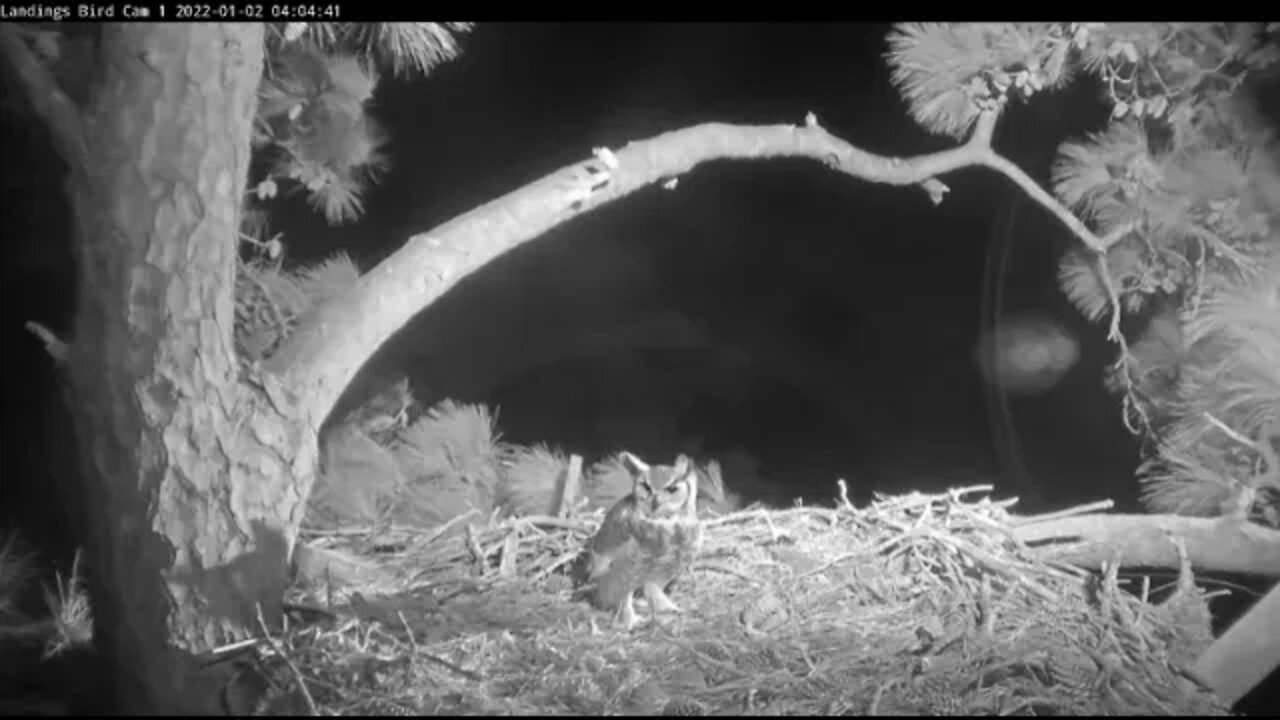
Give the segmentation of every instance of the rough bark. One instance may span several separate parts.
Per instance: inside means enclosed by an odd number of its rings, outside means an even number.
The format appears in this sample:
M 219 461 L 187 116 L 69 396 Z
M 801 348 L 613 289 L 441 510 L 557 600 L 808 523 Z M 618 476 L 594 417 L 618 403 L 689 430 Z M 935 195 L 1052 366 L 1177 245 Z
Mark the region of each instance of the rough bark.
M 104 27 L 99 62 L 105 71 L 90 105 L 84 109 L 84 165 L 72 171 L 72 198 L 77 222 L 78 308 L 68 364 L 90 508 L 89 548 L 96 646 L 116 666 L 119 709 L 137 712 L 201 710 L 208 693 L 188 685 L 194 677 L 185 658 L 254 628 L 259 602 L 269 619 L 278 610 L 289 546 L 303 507 L 300 487 L 314 457 L 315 431 L 291 420 L 289 405 L 262 388 L 238 382 L 232 339 L 236 236 L 250 155 L 249 140 L 262 64 L 263 29 L 258 25 L 180 24 L 123 24 Z

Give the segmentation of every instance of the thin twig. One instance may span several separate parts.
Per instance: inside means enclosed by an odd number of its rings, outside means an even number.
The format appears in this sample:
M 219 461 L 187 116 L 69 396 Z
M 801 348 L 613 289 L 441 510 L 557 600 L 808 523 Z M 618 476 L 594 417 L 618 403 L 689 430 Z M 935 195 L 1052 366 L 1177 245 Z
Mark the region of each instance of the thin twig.
M 671 644 L 711 666 L 741 679 L 750 679 L 748 675 L 733 664 L 721 661 L 711 657 L 700 651 L 693 645 L 675 636 L 662 625 L 658 625 L 656 629 L 658 634 L 665 640 Z
M 515 576 L 517 569 L 517 562 L 520 545 L 520 533 L 517 531 L 509 534 L 503 541 L 499 566 L 499 577 L 508 578 Z
M 691 569 L 695 571 L 700 570 L 717 572 L 733 576 L 743 580 L 750 584 L 756 585 L 763 584 L 761 580 L 752 577 L 744 573 L 720 564 L 702 561 L 699 561 L 694 563 Z
M 549 565 L 532 578 L 532 582 L 536 584 L 544 580 L 561 568 L 573 562 L 582 553 L 577 548 L 568 552 L 563 553 L 559 556 Z
M 523 516 L 512 520 L 514 524 L 535 526 L 536 527 L 562 529 L 580 532 L 587 532 L 591 527 L 585 522 L 573 519 L 545 516 Z
M 428 545 L 434 542 L 450 530 L 479 513 L 479 509 L 473 508 L 466 512 L 453 518 L 440 526 L 421 543 L 424 545 Z
M 1220 430 L 1231 439 L 1246 447 L 1257 450 L 1258 446 L 1253 442 L 1236 431 L 1217 418 L 1209 412 L 1205 411 L 1203 415 L 1209 422 Z
M 319 710 L 301 673 L 296 665 L 279 644 L 272 638 L 264 619 L 261 604 L 257 603 L 257 622 L 262 634 L 262 639 L 271 646 L 272 650 L 277 654 L 286 665 L 298 684 L 306 704 L 308 716 L 319 716 Z
M 447 669 L 452 672 L 475 682 L 483 682 L 483 675 L 463 668 L 449 661 L 426 652 L 420 648 L 412 631 L 402 611 L 397 611 L 397 615 L 401 622 L 408 636 L 413 657 L 420 657 Z
M 994 485 L 988 484 L 979 484 L 977 485 L 955 488 L 948 491 L 947 494 L 951 499 L 958 502 L 966 495 L 982 493 L 991 493 L 994 489 Z
M 1071 516 L 1109 510 L 1114 507 L 1114 500 L 1107 499 L 1072 507 L 1064 510 L 1028 516 L 1015 516 L 1010 518 L 1010 524 L 1014 527 L 1055 520 Z
M 773 517 L 799 516 L 804 517 L 820 517 L 830 522 L 836 511 L 829 508 L 809 506 L 798 508 L 789 508 L 764 511 L 758 508 L 737 511 L 731 514 L 707 520 L 703 522 L 703 527 L 716 527 L 733 524 L 747 524 L 761 519 L 761 512 L 766 512 Z
M 843 509 L 852 510 L 855 508 L 848 498 L 847 484 L 843 477 L 837 480 L 839 508 Z

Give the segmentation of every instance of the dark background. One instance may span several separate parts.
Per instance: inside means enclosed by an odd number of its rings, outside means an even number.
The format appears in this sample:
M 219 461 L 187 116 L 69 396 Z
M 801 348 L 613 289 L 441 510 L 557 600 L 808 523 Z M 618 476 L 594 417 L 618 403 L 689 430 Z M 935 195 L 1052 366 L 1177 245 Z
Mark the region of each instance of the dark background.
M 944 178 L 953 192 L 936 208 L 921 191 L 857 182 L 811 162 L 773 161 L 706 165 L 680 180 L 677 191 L 648 190 L 568 224 L 509 254 L 466 282 L 394 338 L 374 360 L 380 371 L 407 373 L 424 400 L 448 397 L 497 406 L 504 436 L 518 443 L 545 442 L 595 457 L 623 446 L 659 463 L 690 447 L 725 458 L 727 484 L 752 499 L 825 501 L 843 476 L 856 496 L 992 482 L 1001 494 L 1023 496 L 1028 513 L 1106 497 L 1134 510 L 1136 446 L 1119 424 L 1119 406 L 1101 387 L 1101 368 L 1112 356 L 1100 328 L 1086 324 L 1061 298 L 1054 280 L 1056 256 L 1073 241 L 1056 222 L 993 172 L 963 171 Z M 294 261 L 312 262 L 342 249 L 367 269 L 417 233 L 588 154 L 593 146 L 615 146 L 700 122 L 800 123 L 811 110 L 830 132 L 875 153 L 909 155 L 945 148 L 952 141 L 929 136 L 910 121 L 882 60 L 888 26 L 845 24 L 581 24 L 479 24 L 462 57 L 421 81 L 383 81 L 373 111 L 390 132 L 392 170 L 370 197 L 362 222 L 331 229 L 301 201 L 285 201 L 275 219 Z M 3 116 L 4 339 L 5 495 L 0 524 L 15 526 L 61 565 L 70 559 L 74 534 L 60 509 L 68 491 L 70 431 L 50 360 L 22 323 L 34 319 L 63 334 L 71 329 L 74 285 L 60 166 L 41 127 L 25 115 L 6 76 Z M 1002 287 L 1004 314 L 1033 309 L 1053 318 L 1082 341 L 1082 358 L 1053 392 L 1011 405 L 1018 444 L 997 429 L 971 355 L 983 323 L 983 292 Z M 1043 184 L 1058 144 L 1104 124 L 1107 110 L 1096 87 L 1085 82 L 1010 111 L 997 131 L 997 148 Z M 1004 273 L 991 275 L 998 253 L 1009 253 Z

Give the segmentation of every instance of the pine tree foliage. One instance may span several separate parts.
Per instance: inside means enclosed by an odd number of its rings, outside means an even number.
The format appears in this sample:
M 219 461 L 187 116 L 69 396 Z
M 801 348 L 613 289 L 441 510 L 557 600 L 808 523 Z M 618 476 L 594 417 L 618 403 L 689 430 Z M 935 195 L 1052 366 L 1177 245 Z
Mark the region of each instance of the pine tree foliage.
M 503 449 L 494 414 L 485 405 L 471 405 L 447 400 L 432 408 L 401 434 L 397 451 L 416 458 L 419 466 L 415 475 L 430 476 L 452 473 L 472 473 L 478 478 L 490 474 L 503 458 Z
M 464 404 L 447 400 L 434 407 L 398 435 L 397 441 L 391 447 L 409 484 L 409 491 L 401 496 L 400 517 L 413 519 L 419 524 L 429 526 L 441 524 L 470 511 L 477 511 L 486 517 L 493 510 L 499 491 L 502 463 L 507 451 L 498 434 L 495 415 L 485 406 Z
M 292 333 L 311 311 L 322 303 L 347 291 L 359 276 L 358 268 L 347 254 L 340 253 L 314 266 L 285 270 L 279 261 L 258 255 L 241 262 L 237 273 L 235 334 L 239 359 L 245 364 L 264 360 L 272 355 Z
M 1229 460 L 1216 450 L 1192 455 L 1179 451 L 1174 444 L 1159 453 L 1151 456 L 1139 467 L 1144 486 L 1141 499 L 1152 512 L 1196 516 L 1214 517 L 1222 514 L 1224 507 L 1229 507 L 1238 490 L 1229 468 Z
M 353 260 L 345 253 L 338 253 L 317 264 L 300 268 L 291 273 L 303 295 L 307 297 L 312 307 L 341 295 L 354 285 L 359 276 L 359 271 Z
M 1204 478 L 1232 480 L 1228 487 L 1241 490 L 1268 486 L 1280 490 L 1280 468 L 1271 467 L 1264 444 L 1274 444 L 1280 424 L 1280 253 L 1275 253 L 1268 264 L 1233 285 L 1225 285 L 1204 301 L 1184 324 L 1187 345 L 1192 349 L 1172 393 L 1178 412 L 1162 436 L 1161 450 L 1144 464 L 1141 475 L 1153 507 L 1160 508 L 1168 501 L 1162 496 L 1184 497 L 1202 483 L 1208 496 L 1214 484 Z
M 368 189 L 386 172 L 389 162 L 383 149 L 388 139 L 369 110 L 379 80 L 378 65 L 389 66 L 395 75 L 426 74 L 460 54 L 459 37 L 472 29 L 471 23 L 294 23 L 274 25 L 268 45 L 269 64 L 262 82 L 254 145 L 270 155 L 265 176 L 254 180 L 259 200 L 274 198 L 280 187 L 289 186 L 306 193 L 309 204 L 333 224 L 352 222 L 362 214 Z
M 889 61 L 913 117 L 928 130 L 957 137 L 968 135 L 978 116 L 1082 76 L 1097 82 L 1112 106 L 1109 128 L 1061 147 L 1051 173 L 1052 192 L 1106 245 L 1105 263 L 1097 263 L 1092 249 L 1068 252 L 1061 260 L 1059 278 L 1064 293 L 1085 316 L 1096 322 L 1110 315 L 1109 283 L 1126 314 L 1155 315 L 1145 335 L 1125 344 L 1107 382 L 1123 396 L 1126 419 L 1149 439 L 1150 454 L 1138 472 L 1152 510 L 1193 514 L 1245 513 L 1260 484 L 1280 487 L 1280 468 L 1269 467 L 1280 432 L 1280 171 L 1276 139 L 1252 108 L 1258 88 L 1274 90 L 1280 23 L 967 23 L 900 25 L 890 39 Z
M 323 446 L 322 463 L 307 504 L 304 523 L 309 530 L 332 530 L 340 528 L 382 526 L 392 522 L 409 485 L 395 456 L 369 433 L 351 424 L 327 434 Z
M 417 402 L 406 377 L 397 381 L 379 384 L 360 404 L 327 428 L 322 437 L 322 462 L 307 505 L 306 524 L 310 530 L 331 530 L 347 527 L 380 527 L 397 521 L 402 499 L 411 487 L 393 450 L 395 441 L 416 414 Z
M 310 268 L 286 268 L 281 234 L 270 232 L 271 202 L 283 192 L 304 192 L 310 206 L 335 224 L 353 221 L 363 213 L 365 194 L 390 165 L 383 149 L 387 138 L 369 110 L 379 81 L 378 64 L 390 66 L 395 74 L 426 73 L 461 53 L 459 37 L 472 29 L 472 23 L 286 23 L 273 25 L 268 36 L 268 62 L 260 88 L 254 138 L 257 170 L 241 221 L 242 258 L 236 285 L 236 340 L 241 362 L 248 364 L 271 356 L 312 308 L 350 288 L 360 273 L 352 260 L 342 253 Z
M 396 76 L 409 76 L 415 73 L 428 74 L 438 66 L 455 58 L 462 52 L 458 37 L 470 31 L 474 24 L 466 22 L 433 23 L 429 22 L 386 23 L 352 24 L 346 27 L 346 35 L 354 46 L 361 48 L 363 52 L 378 59 L 381 63 L 390 67 Z
M 1007 94 L 1028 98 L 1038 91 L 1059 86 L 1069 80 L 1070 68 L 1066 62 L 1072 39 L 1061 24 L 966 23 L 961 24 L 907 23 L 898 26 L 889 38 L 892 79 L 908 101 L 912 117 L 928 131 L 959 138 L 967 134 L 981 111 L 994 107 L 997 100 Z
M 497 500 L 497 505 L 506 515 L 554 515 L 558 509 L 557 505 L 564 477 L 569 465 L 569 457 L 562 452 L 542 444 L 530 447 L 514 446 L 504 462 L 504 478 Z
M 1059 265 L 1058 276 L 1064 293 L 1084 316 L 1095 322 L 1105 318 L 1110 309 L 1108 298 L 1096 265 L 1086 251 L 1074 248 L 1065 254 Z M 1153 282 L 1142 272 L 1146 266 L 1141 256 L 1145 248 L 1122 244 L 1111 248 L 1106 257 L 1108 271 L 1116 287 L 1127 289 L 1119 294 L 1127 312 L 1136 313 L 1147 307 L 1150 293 L 1132 292 L 1127 288 L 1148 286 Z

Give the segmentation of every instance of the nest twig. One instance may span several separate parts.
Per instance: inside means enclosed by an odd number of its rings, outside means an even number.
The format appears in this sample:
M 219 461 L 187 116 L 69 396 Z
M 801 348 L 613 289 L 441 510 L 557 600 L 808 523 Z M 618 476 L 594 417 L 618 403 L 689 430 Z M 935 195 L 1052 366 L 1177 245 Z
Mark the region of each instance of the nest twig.
M 468 532 L 401 533 L 397 550 L 376 556 L 397 580 L 366 589 L 336 623 L 293 629 L 289 646 L 322 714 L 481 713 L 558 714 L 661 713 L 823 714 L 880 712 L 909 714 L 1224 713 L 1224 709 L 1171 666 L 1170 657 L 1191 657 L 1207 639 L 1190 632 L 1184 615 L 1121 589 L 1114 575 L 1100 579 L 1043 562 L 1011 532 L 1016 520 L 983 489 L 884 497 L 864 509 L 850 505 L 743 511 L 707 522 L 703 556 L 673 592 L 686 613 L 623 635 L 576 597 L 566 571 L 600 521 L 601 513 L 573 517 L 469 518 Z M 366 553 L 358 537 L 326 538 Z

